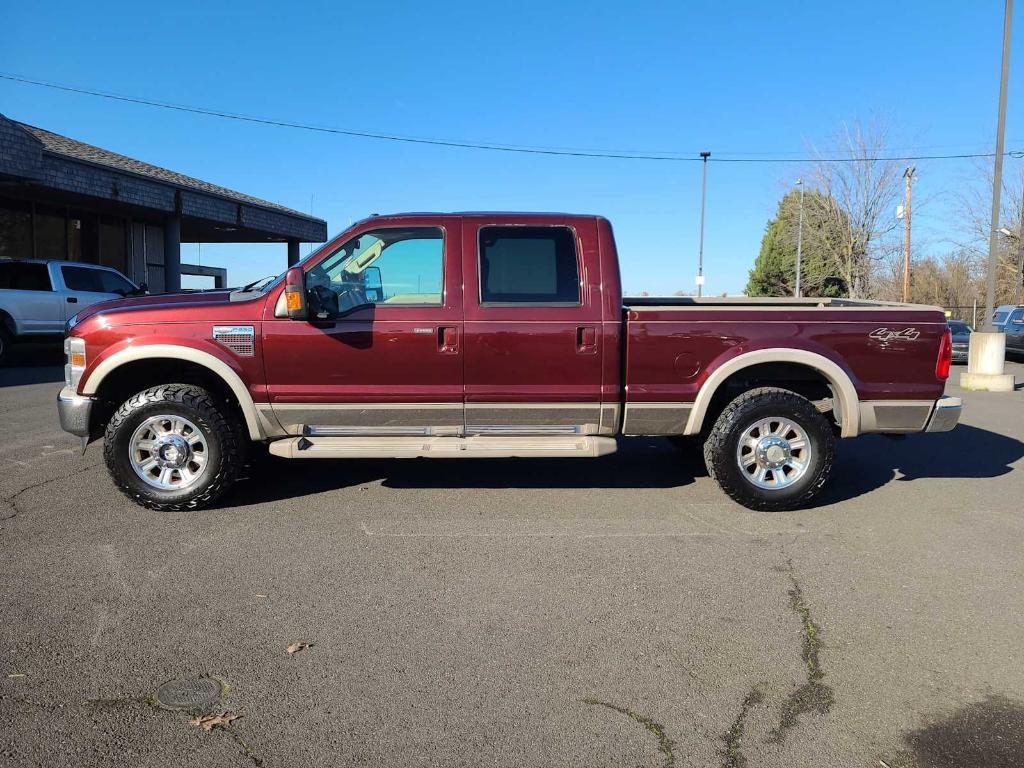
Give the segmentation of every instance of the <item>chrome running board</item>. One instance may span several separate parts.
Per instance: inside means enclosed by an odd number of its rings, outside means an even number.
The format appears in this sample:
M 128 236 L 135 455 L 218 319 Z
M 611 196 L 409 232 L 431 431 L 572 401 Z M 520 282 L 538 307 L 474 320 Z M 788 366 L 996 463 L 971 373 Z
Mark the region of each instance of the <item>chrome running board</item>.
M 392 436 L 362 437 L 330 437 L 306 436 L 275 441 L 269 444 L 270 454 L 286 458 L 402 458 L 425 457 L 429 458 L 532 457 L 595 457 L 614 453 L 617 447 L 615 439 L 610 437 L 571 435 L 517 436 L 505 435 L 497 436 L 478 435 L 466 437 Z

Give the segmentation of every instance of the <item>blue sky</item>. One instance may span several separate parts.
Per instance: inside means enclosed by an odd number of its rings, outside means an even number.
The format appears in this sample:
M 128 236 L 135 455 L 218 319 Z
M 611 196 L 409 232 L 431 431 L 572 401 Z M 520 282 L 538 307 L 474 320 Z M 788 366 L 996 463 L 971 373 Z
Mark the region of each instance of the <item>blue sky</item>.
M 944 153 L 991 150 L 994 138 L 1003 3 L 997 0 L 830 3 L 694 2 L 659 3 L 521 2 L 500 5 L 458 0 L 442 3 L 224 3 L 180 1 L 141 11 L 139 3 L 91 3 L 4 4 L 0 71 L 132 96 L 321 125 L 429 137 L 576 148 L 800 155 L 810 141 L 821 144 L 846 120 L 888 120 L 894 149 Z M 135 106 L 0 81 L 0 113 L 326 218 L 333 234 L 372 211 L 489 209 L 557 210 L 606 214 L 616 228 L 626 290 L 663 293 L 693 288 L 697 252 L 700 188 L 700 164 L 546 157 L 411 145 L 304 132 Z M 705 249 L 706 292 L 741 292 L 764 229 L 785 187 L 800 174 L 800 164 L 711 164 L 709 171 Z M 978 173 L 968 161 L 922 161 L 917 163 L 921 199 L 930 203 L 915 209 L 915 237 L 928 249 L 941 251 L 952 236 L 948 195 Z M 203 245 L 201 262 L 228 267 L 232 284 L 282 271 L 285 246 Z M 1007 128 L 1007 148 L 1024 150 L 1024 20 L 1017 18 Z M 186 247 L 185 260 L 198 259 L 197 246 Z

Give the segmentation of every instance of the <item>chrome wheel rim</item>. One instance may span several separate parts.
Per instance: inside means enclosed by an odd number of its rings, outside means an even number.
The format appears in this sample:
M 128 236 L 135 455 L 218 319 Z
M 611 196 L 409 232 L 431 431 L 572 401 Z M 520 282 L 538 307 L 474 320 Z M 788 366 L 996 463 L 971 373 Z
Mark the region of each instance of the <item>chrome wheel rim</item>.
M 736 452 L 737 463 L 744 477 L 756 487 L 766 490 L 779 490 L 793 485 L 806 474 L 810 466 L 812 454 L 810 441 L 804 428 L 792 420 L 781 417 L 769 417 L 753 423 L 742 434 Z
M 207 466 L 209 448 L 207 438 L 195 424 L 186 418 L 175 415 L 159 415 L 147 419 L 140 424 L 131 437 L 128 448 L 129 459 L 136 474 L 151 487 L 164 491 L 182 490 L 196 484 L 204 474 Z

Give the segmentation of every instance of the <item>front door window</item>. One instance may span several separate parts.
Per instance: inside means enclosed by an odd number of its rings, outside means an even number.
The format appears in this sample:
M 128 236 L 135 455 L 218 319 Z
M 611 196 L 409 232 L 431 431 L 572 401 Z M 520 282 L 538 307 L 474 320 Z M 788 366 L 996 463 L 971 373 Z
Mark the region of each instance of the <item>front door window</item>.
M 361 306 L 381 305 L 394 306 L 441 306 L 443 302 L 443 266 L 444 240 L 442 229 L 430 227 L 376 229 L 347 241 L 339 249 L 310 269 L 305 277 L 313 314 L 330 317 L 339 315 Z

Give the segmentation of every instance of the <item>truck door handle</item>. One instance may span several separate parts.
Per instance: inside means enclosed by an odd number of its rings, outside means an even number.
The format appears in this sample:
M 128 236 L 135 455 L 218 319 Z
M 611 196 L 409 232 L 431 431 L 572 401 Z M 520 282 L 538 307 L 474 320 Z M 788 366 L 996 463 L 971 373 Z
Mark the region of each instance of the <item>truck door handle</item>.
M 437 336 L 439 352 L 447 354 L 458 354 L 458 329 L 455 327 L 439 327 Z
M 76 297 L 66 297 L 66 302 L 70 304 L 74 304 L 78 301 Z
M 579 326 L 576 330 L 576 342 L 577 352 L 581 354 L 590 354 L 596 352 L 597 348 L 597 331 L 595 327 L 589 326 Z

